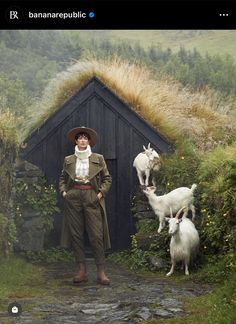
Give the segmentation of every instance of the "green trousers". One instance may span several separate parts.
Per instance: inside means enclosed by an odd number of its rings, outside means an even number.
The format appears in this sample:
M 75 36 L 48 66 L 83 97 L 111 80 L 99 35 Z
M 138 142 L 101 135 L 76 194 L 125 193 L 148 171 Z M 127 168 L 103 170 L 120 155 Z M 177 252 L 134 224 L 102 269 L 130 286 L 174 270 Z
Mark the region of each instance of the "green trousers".
M 105 262 L 105 258 L 103 240 L 103 222 L 101 208 L 96 192 L 92 189 L 86 190 L 76 189 L 72 189 L 67 192 L 65 199 L 65 214 L 71 235 L 72 239 L 72 245 L 75 252 L 75 257 L 77 262 L 85 262 L 84 232 L 86 231 L 88 235 L 89 240 L 94 256 L 96 265 L 103 265 Z

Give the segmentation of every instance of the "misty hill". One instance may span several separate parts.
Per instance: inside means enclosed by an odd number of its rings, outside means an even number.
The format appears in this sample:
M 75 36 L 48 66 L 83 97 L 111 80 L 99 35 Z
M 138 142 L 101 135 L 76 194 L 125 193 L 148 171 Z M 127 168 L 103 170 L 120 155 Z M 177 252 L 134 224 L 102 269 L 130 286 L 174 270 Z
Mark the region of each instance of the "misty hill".
M 208 53 L 212 55 L 217 54 L 231 54 L 236 60 L 236 30 L 114 30 L 110 31 L 86 31 L 91 37 L 95 35 L 99 38 L 103 38 L 111 39 L 115 42 L 122 40 L 126 40 L 132 43 L 138 42 L 145 49 L 153 45 L 159 45 L 163 48 L 169 48 L 176 52 L 180 47 L 184 47 L 185 49 L 192 50 L 195 48 L 202 54 Z

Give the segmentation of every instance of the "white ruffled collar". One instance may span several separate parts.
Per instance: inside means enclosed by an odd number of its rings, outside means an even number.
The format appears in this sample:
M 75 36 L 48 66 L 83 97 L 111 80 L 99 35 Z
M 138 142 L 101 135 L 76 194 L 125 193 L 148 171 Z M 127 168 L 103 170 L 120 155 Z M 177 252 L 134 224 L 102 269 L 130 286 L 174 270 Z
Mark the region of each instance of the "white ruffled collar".
M 81 151 L 81 149 L 80 151 L 77 145 L 75 147 L 75 153 L 76 157 L 80 159 L 80 160 L 87 159 L 92 155 L 90 154 L 92 154 L 90 145 L 87 146 L 86 150 Z

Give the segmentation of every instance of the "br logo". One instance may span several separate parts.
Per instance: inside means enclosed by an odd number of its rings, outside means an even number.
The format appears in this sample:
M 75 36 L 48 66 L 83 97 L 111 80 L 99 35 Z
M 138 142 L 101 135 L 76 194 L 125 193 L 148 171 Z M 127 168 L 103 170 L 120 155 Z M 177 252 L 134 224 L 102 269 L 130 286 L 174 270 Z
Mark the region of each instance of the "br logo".
M 10 7 L 6 10 L 5 17 L 8 22 L 12 24 L 17 24 L 22 21 L 23 16 L 23 12 L 21 8 L 19 7 L 17 7 L 13 6 L 15 7 Z

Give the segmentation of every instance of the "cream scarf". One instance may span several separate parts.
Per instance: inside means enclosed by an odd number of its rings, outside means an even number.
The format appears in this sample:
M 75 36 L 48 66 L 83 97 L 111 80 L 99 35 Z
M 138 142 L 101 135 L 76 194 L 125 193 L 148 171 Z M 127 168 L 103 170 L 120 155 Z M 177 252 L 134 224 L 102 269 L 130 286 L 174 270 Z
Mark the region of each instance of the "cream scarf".
M 75 154 L 77 158 L 81 160 L 86 159 L 88 159 L 91 155 L 92 154 L 90 145 L 87 146 L 86 150 L 81 151 L 81 149 L 80 151 L 77 145 L 75 147 Z
M 91 155 L 92 154 L 90 146 L 88 145 L 86 149 L 87 150 L 80 151 L 82 150 L 79 150 L 78 146 L 75 146 L 75 154 L 77 158 L 76 161 L 76 177 L 81 177 L 83 178 L 89 175 L 89 158 Z

